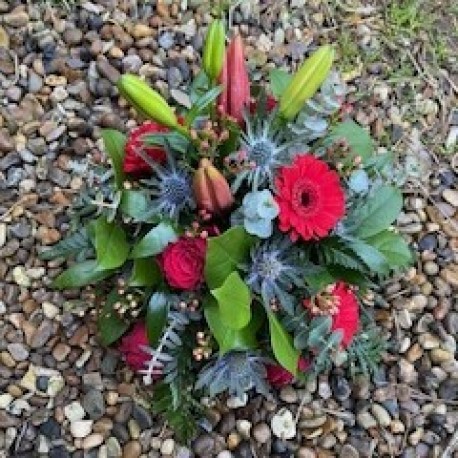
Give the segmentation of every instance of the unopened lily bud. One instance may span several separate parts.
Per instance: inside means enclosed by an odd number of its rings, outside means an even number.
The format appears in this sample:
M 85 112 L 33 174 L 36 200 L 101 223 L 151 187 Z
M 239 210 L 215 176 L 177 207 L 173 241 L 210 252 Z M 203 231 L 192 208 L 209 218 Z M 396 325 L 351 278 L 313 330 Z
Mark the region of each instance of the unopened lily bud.
M 220 214 L 227 210 L 233 205 L 234 199 L 228 183 L 220 171 L 213 165 L 209 159 L 203 158 L 200 162 L 199 167 L 195 173 L 193 183 L 194 194 L 198 207 L 212 214 Z
M 334 54 L 333 49 L 329 44 L 321 47 L 310 56 L 302 65 L 290 82 L 281 97 L 279 111 L 282 117 L 288 120 L 292 120 L 299 112 L 302 108 L 305 102 L 313 96 L 327 77 L 332 65 Z
M 203 56 L 203 67 L 210 80 L 216 80 L 221 72 L 224 63 L 225 45 L 225 29 L 223 21 L 219 19 L 215 19 L 209 26 L 206 38 Z
M 122 75 L 118 81 L 117 86 L 122 96 L 142 115 L 172 129 L 182 129 L 173 110 L 167 103 L 162 96 L 142 80 L 136 76 L 131 74 Z

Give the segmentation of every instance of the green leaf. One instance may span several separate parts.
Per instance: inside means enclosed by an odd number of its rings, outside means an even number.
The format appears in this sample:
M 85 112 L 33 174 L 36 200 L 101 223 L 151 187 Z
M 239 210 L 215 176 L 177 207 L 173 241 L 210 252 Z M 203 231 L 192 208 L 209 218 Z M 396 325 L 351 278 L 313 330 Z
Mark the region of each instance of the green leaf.
M 124 230 L 114 222 L 109 222 L 103 215 L 91 223 L 91 228 L 94 235 L 94 243 L 96 251 L 96 256 L 99 266 L 103 269 L 114 269 L 120 267 L 127 259 L 129 251 L 129 247 Z
M 297 374 L 300 352 L 294 348 L 292 337 L 287 333 L 280 323 L 277 318 L 272 312 L 268 312 L 268 316 L 272 349 L 276 359 L 282 366 L 295 376 Z
M 195 118 L 206 111 L 207 109 L 213 102 L 221 93 L 224 87 L 221 86 L 217 86 L 207 91 L 196 100 L 187 114 L 185 120 L 186 125 L 191 125 Z
M 401 190 L 391 186 L 382 186 L 372 195 L 368 199 L 364 204 L 354 210 L 350 215 L 347 223 L 350 231 L 360 238 L 368 238 L 388 228 L 397 218 L 402 208 L 403 202 Z
M 125 180 L 125 175 L 123 169 L 124 149 L 126 141 L 126 136 L 117 130 L 111 129 L 103 129 L 101 133 L 104 143 L 105 149 L 111 160 L 114 172 L 116 185 L 119 190 L 123 189 L 123 184 Z
M 262 323 L 262 315 L 259 313 L 254 313 L 250 323 L 245 327 L 238 330 L 230 328 L 223 322 L 220 309 L 212 296 L 208 295 L 204 299 L 203 303 L 204 307 L 204 315 L 213 335 L 219 346 L 219 354 L 223 355 L 233 350 L 247 350 L 257 348 L 258 344 L 256 337 L 256 333 Z
M 167 223 L 161 222 L 161 223 L 149 231 L 134 247 L 130 256 L 132 258 L 141 258 L 153 256 L 161 253 L 168 244 L 177 241 L 177 234 L 171 225 Z
M 156 347 L 162 335 L 162 333 L 167 321 L 168 311 L 168 307 L 167 296 L 163 293 L 154 293 L 149 300 L 146 315 L 146 324 L 148 340 L 151 347 Z
M 163 147 L 169 150 L 171 150 L 185 154 L 187 151 L 189 144 L 189 140 L 184 136 L 178 132 L 167 132 L 169 133 L 157 134 L 153 134 L 145 135 L 143 139 L 146 145 Z
M 112 344 L 115 342 L 126 332 L 130 325 L 127 321 L 122 320 L 114 311 L 113 306 L 118 300 L 119 296 L 114 289 L 107 297 L 107 299 L 98 318 L 97 323 L 100 339 L 103 345 L 107 346 Z
M 331 275 L 331 273 L 325 267 L 321 267 L 318 271 L 306 275 L 305 280 L 307 284 L 312 291 L 312 294 L 321 290 L 328 285 L 335 282 L 335 277 Z
M 205 268 L 205 279 L 210 289 L 215 289 L 222 285 L 226 279 L 232 272 L 236 270 L 237 266 L 242 263 L 248 258 L 250 249 L 254 242 L 254 238 L 249 235 L 242 226 L 235 226 L 230 229 L 218 237 L 212 237 L 208 239 Z
M 279 99 L 282 95 L 286 88 L 289 84 L 293 77 L 293 76 L 286 72 L 280 69 L 272 69 L 269 75 L 272 93 L 276 99 Z
M 89 284 L 96 283 L 112 275 L 113 271 L 111 270 L 102 269 L 98 264 L 96 260 L 89 260 L 74 265 L 67 269 L 54 279 L 53 283 L 53 287 L 59 289 L 78 288 Z
M 373 273 L 383 273 L 390 269 L 386 259 L 380 251 L 364 241 L 355 239 L 347 243 L 347 244 L 353 251 L 368 267 Z
M 196 76 L 191 84 L 190 89 L 190 99 L 194 104 L 207 90 L 208 92 L 210 82 L 208 77 L 205 71 L 201 70 Z
M 221 287 L 211 291 L 211 293 L 216 299 L 219 305 L 221 319 L 225 325 L 233 329 L 239 330 L 247 326 L 251 318 L 251 295 L 248 287 L 237 272 L 232 272 L 227 278 Z
M 123 190 L 121 199 L 120 208 L 123 214 L 137 221 L 144 221 L 144 217 L 148 208 L 148 199 L 146 195 L 141 191 L 129 190 Z
M 368 132 L 363 128 L 352 120 L 349 120 L 336 125 L 331 131 L 324 142 L 324 146 L 328 146 L 343 139 L 347 142 L 350 148 L 350 153 L 347 157 L 350 162 L 355 156 L 360 156 L 365 163 L 372 155 L 374 150 L 374 144 Z
M 93 252 L 92 244 L 87 229 L 83 227 L 51 247 L 43 251 L 39 254 L 39 258 L 43 260 L 50 260 L 62 257 L 68 258 L 70 256 Z
M 161 273 L 158 265 L 154 258 L 138 258 L 134 260 L 132 273 L 128 283 L 132 287 L 151 287 L 157 284 L 161 278 Z
M 332 324 L 332 318 L 329 316 L 320 316 L 312 319 L 312 321 L 310 324 L 310 330 L 308 338 L 308 346 L 312 348 L 316 348 L 321 346 L 323 342 L 328 335 L 331 330 Z
M 366 240 L 369 243 L 382 253 L 386 259 L 389 267 L 392 269 L 406 267 L 413 261 L 412 253 L 408 245 L 402 236 L 391 231 L 387 230 L 379 233 Z

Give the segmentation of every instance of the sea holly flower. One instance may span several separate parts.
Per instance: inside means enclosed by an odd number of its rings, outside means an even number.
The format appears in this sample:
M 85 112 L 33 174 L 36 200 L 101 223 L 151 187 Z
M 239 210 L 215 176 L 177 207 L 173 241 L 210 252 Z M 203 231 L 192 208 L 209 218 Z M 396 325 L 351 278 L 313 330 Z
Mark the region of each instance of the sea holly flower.
M 344 215 L 345 210 L 344 193 L 341 187 L 338 174 L 330 169 L 328 165 L 323 161 L 307 154 L 297 155 L 291 166 L 285 166 L 281 168 L 275 180 L 276 200 L 280 208 L 279 221 L 279 229 L 284 232 L 289 232 L 290 238 L 294 242 L 301 238 L 306 241 L 323 238 L 330 232 Z
M 262 191 L 257 191 L 246 194 L 242 203 L 242 207 L 239 211 L 243 219 L 243 225 L 248 233 L 265 239 L 271 237 L 273 232 L 273 220 L 278 216 L 279 208 L 272 195 L 269 190 L 264 190 Z
M 276 309 L 280 306 L 285 309 L 288 313 L 293 313 L 294 309 L 294 299 L 290 292 L 293 286 L 303 286 L 303 274 L 304 270 L 299 259 L 298 253 L 287 238 L 274 238 L 260 244 L 251 251 L 251 261 L 247 268 L 248 273 L 246 278 L 246 282 L 255 293 L 260 294 L 263 300 L 265 307 Z
M 225 61 L 219 79 L 219 83 L 223 86 L 223 90 L 218 99 L 218 107 L 221 113 L 228 115 L 236 120 L 239 125 L 243 125 L 244 121 L 243 115 L 245 109 L 249 107 L 250 101 L 250 85 L 245 61 L 243 43 L 242 39 L 240 35 L 236 35 L 232 40 L 227 49 Z
M 125 173 L 139 176 L 150 175 L 152 172 L 150 165 L 139 155 L 140 150 L 155 162 L 163 165 L 166 161 L 167 155 L 165 150 L 161 147 L 145 145 L 143 139 L 145 135 L 161 133 L 165 133 L 169 131 L 169 129 L 153 121 L 149 121 L 142 124 L 130 132 L 125 147 L 125 153 L 123 161 L 123 169 Z

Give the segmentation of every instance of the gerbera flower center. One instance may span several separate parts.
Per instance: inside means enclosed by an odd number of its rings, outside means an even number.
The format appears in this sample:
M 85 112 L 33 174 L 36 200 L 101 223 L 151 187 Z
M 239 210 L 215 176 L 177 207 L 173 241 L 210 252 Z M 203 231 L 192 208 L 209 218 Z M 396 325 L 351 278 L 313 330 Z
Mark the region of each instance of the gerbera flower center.
M 293 188 L 292 197 L 292 203 L 295 210 L 299 212 L 303 216 L 312 214 L 316 212 L 319 206 L 319 196 L 318 191 L 315 184 L 304 180 L 300 180 L 294 184 Z
M 268 166 L 274 154 L 275 150 L 275 146 L 270 141 L 262 139 L 264 140 L 259 140 L 252 144 L 251 148 L 249 150 L 249 160 L 254 162 L 257 167 L 263 167 Z

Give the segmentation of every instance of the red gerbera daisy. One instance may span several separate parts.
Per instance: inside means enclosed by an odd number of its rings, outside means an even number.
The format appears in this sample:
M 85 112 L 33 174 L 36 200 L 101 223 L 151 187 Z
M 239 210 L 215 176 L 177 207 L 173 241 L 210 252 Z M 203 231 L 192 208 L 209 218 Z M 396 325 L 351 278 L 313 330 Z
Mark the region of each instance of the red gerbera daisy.
M 164 133 L 168 132 L 168 128 L 156 123 L 152 121 L 148 121 L 131 131 L 127 140 L 125 147 L 125 154 L 123 164 L 123 169 L 125 173 L 136 175 L 147 175 L 152 173 L 151 167 L 136 152 L 143 147 L 143 150 L 152 160 L 161 164 L 165 162 L 166 158 L 166 153 L 164 149 L 160 147 L 150 146 L 145 145 L 143 137 L 148 134 Z
M 280 208 L 279 219 L 279 227 L 282 232 L 290 232 L 291 241 L 296 241 L 301 237 L 305 240 L 318 239 L 326 236 L 343 216 L 345 208 L 344 199 L 344 193 L 340 185 L 338 174 L 330 169 L 325 162 L 311 155 L 305 154 L 296 156 L 292 165 L 281 167 L 275 180 L 276 192 L 276 200 Z
M 351 288 L 343 282 L 338 282 L 334 288 L 332 294 L 338 298 L 338 312 L 333 317 L 332 330 L 339 330 L 343 331 L 342 346 L 347 347 L 352 341 L 359 327 L 359 308 L 357 299 Z

